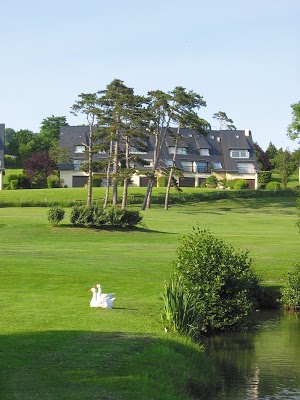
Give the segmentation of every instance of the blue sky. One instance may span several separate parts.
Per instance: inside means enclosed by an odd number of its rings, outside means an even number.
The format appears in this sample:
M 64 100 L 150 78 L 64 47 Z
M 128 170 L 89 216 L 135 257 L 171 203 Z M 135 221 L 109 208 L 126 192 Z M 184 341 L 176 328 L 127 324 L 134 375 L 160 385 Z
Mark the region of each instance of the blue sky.
M 214 126 L 213 113 L 224 110 L 239 129 L 251 129 L 253 138 L 265 150 L 271 140 L 277 147 L 296 149 L 300 145 L 287 139 L 286 130 L 292 119 L 291 104 L 300 101 L 300 55 L 299 48 L 300 26 L 300 0 L 209 0 L 142 0 L 59 0 L 11 0 L 0 3 L 0 72 L 0 122 L 16 130 L 27 129 L 37 132 L 43 119 L 52 115 L 59 116 L 65 115 L 70 125 L 77 125 L 85 122 L 83 117 L 75 117 L 70 114 L 70 108 L 78 98 L 78 94 L 94 92 L 103 89 L 115 78 L 123 80 L 126 85 L 134 88 L 137 94 L 145 94 L 150 90 L 173 90 L 175 86 L 182 86 L 203 96 L 208 105 L 198 113 Z

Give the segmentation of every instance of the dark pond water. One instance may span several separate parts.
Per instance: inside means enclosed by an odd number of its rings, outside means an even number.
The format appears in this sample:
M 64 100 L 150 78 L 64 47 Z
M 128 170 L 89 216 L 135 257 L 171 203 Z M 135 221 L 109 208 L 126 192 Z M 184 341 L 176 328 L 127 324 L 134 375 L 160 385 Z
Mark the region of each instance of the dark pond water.
M 223 334 L 205 340 L 204 344 L 208 353 L 216 362 L 220 369 L 222 384 L 219 392 L 215 393 L 211 399 L 216 400 L 279 400 L 285 399 L 292 400 L 300 400 L 300 313 L 290 313 L 278 311 L 260 311 L 255 314 L 257 329 L 252 332 Z

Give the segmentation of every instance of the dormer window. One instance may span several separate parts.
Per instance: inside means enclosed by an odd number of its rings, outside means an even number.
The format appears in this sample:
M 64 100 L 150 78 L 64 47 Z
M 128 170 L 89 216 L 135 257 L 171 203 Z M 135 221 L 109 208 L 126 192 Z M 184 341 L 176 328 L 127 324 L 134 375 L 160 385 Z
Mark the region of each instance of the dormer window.
M 187 155 L 187 151 L 186 148 L 182 147 L 178 147 L 176 153 L 178 155 Z M 175 150 L 175 146 L 171 146 L 167 149 L 169 150 L 169 154 L 174 154 Z
M 131 146 L 129 149 L 129 153 L 132 154 L 147 154 L 147 151 L 143 151 L 138 149 L 135 147 Z
M 249 158 L 249 150 L 231 150 L 230 153 L 231 158 Z
M 85 148 L 87 148 L 83 145 L 77 145 L 75 148 L 75 153 L 83 153 L 85 152 Z
M 216 169 L 222 169 L 222 164 L 219 162 L 213 162 L 213 168 Z
M 205 148 L 201 148 L 199 151 L 201 156 L 209 156 L 209 149 Z

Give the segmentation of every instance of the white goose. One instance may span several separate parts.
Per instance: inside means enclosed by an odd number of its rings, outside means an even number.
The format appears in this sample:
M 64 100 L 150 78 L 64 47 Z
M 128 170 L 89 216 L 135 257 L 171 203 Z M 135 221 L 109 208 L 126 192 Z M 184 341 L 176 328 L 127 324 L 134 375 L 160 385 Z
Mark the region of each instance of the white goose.
M 99 303 L 97 297 L 97 293 L 96 288 L 92 287 L 94 288 L 92 288 L 87 292 L 92 292 L 92 298 L 90 302 L 90 307 L 99 307 Z
M 116 294 L 112 293 L 102 293 L 102 288 L 100 284 L 97 284 L 96 287 L 98 290 L 96 298 L 99 305 L 97 306 L 104 308 L 111 308 L 113 307 L 113 303 L 115 299 L 114 295 Z

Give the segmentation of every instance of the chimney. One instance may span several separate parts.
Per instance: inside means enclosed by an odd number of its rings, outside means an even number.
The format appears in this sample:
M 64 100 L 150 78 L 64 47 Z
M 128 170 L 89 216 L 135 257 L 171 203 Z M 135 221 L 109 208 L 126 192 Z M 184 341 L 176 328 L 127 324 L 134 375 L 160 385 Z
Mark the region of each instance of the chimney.
M 245 136 L 251 136 L 251 131 L 249 129 L 245 129 Z

